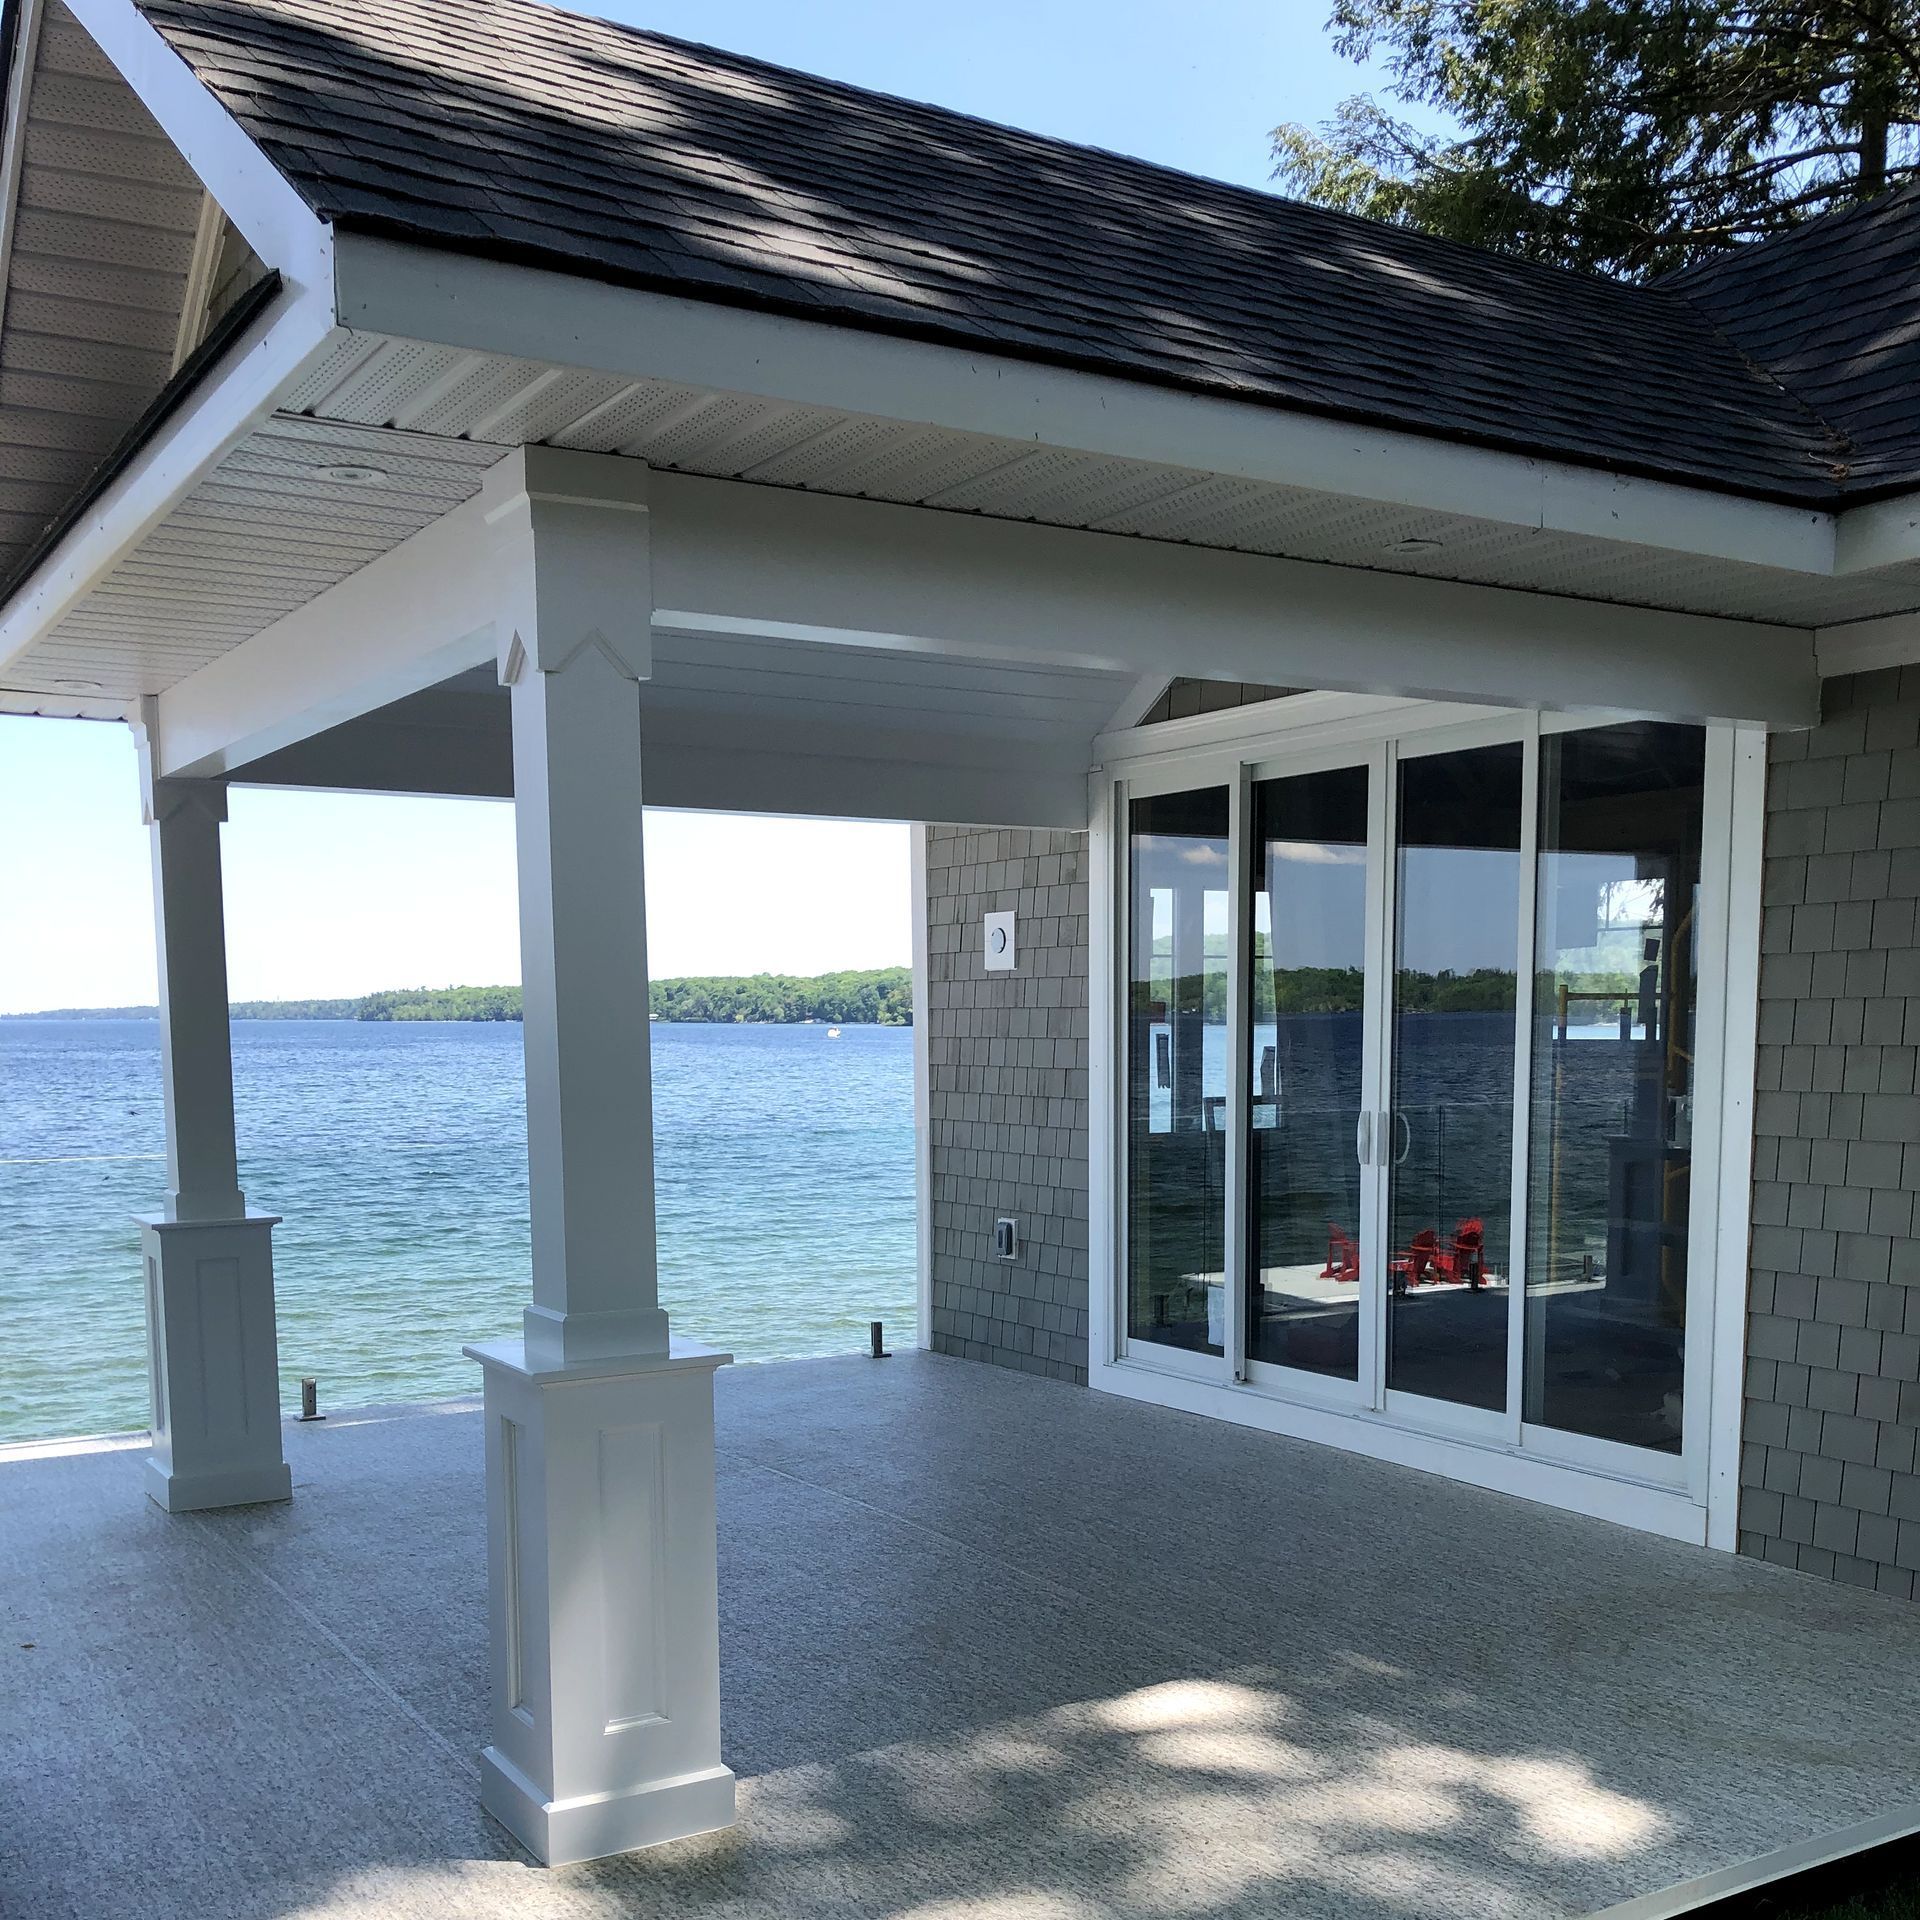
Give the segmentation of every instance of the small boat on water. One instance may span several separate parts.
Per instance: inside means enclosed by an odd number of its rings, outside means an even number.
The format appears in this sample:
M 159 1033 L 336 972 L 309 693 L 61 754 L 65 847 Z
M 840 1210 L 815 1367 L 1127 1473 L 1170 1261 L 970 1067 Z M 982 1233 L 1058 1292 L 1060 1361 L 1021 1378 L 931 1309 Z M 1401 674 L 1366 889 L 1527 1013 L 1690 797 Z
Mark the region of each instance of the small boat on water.
M 827 1031 L 827 1038 L 834 1039 L 841 1037 L 841 1029 L 837 1026 L 830 1026 Z

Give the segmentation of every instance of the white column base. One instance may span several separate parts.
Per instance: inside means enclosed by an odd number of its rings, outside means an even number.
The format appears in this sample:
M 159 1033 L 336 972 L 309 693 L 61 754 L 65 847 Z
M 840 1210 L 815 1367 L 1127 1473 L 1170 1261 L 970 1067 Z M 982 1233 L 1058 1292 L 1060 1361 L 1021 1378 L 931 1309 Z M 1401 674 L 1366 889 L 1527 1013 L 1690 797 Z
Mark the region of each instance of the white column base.
M 485 1386 L 492 1743 L 482 1753 L 483 1805 L 539 1859 L 553 1865 L 618 1853 L 726 1826 L 734 1819 L 734 1775 L 721 1763 L 712 1375 L 729 1357 L 677 1340 L 669 1353 L 552 1367 L 530 1363 L 521 1342 L 505 1341 L 465 1349 L 483 1367 Z
M 735 1776 L 724 1764 L 685 1778 L 657 1782 L 622 1793 L 564 1801 L 542 1800 L 538 1789 L 493 1746 L 481 1752 L 482 1806 L 546 1865 L 560 1865 L 605 1857 L 723 1828 L 735 1822 Z
M 178 1512 L 290 1499 L 290 1471 L 283 1460 L 271 1243 L 276 1216 L 251 1212 L 243 1219 L 180 1222 L 156 1215 L 139 1216 L 145 1272 L 154 1448 L 147 1464 L 147 1492 L 163 1509 Z

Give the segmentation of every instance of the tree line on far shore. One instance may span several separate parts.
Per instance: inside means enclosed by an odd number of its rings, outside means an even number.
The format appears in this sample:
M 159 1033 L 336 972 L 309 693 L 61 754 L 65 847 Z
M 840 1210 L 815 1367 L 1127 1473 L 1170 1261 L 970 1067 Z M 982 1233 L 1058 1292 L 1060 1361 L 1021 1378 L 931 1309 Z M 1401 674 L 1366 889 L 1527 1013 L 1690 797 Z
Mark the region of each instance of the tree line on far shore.
M 912 976 L 909 967 L 839 971 L 811 977 L 769 974 L 725 977 L 689 977 L 651 982 L 651 1017 L 661 1022 L 719 1024 L 836 1023 L 907 1027 L 912 1021 Z M 229 1010 L 235 1020 L 312 1020 L 500 1022 L 522 1019 L 522 993 L 518 986 L 393 989 L 355 998 L 235 1002 Z M 156 1007 L 65 1009 L 31 1018 L 155 1018 Z

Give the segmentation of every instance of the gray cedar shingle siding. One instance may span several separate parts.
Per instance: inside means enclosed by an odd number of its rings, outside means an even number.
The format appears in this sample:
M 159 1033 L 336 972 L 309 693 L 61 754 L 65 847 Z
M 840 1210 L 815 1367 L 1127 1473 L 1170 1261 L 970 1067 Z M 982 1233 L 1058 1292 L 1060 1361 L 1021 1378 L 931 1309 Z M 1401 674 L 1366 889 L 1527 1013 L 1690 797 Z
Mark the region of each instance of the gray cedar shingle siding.
M 1920 1187 L 1920 935 L 1920 669 L 1907 668 L 1828 682 L 1824 723 L 1815 731 L 1772 738 L 1768 790 L 1749 1323 L 1740 1548 L 1812 1573 L 1912 1598 L 1920 1565 L 1920 1242 L 1915 1239 L 1915 1196 Z
M 339 223 L 721 301 L 915 335 L 1304 410 L 1783 499 L 1827 500 L 1853 449 L 1671 286 L 1630 286 L 1514 260 L 519 0 L 142 0 L 142 11 L 313 208 Z
M 1086 838 L 1079 833 L 932 827 L 927 858 L 929 1119 L 931 1134 L 932 1330 L 935 1350 L 1085 1383 L 1087 1347 L 1088 1053 Z M 988 974 L 982 962 L 982 915 L 1014 909 L 1018 971 Z M 1019 1218 L 1023 1244 L 1013 1263 L 993 1257 L 992 1224 L 1001 1213 Z

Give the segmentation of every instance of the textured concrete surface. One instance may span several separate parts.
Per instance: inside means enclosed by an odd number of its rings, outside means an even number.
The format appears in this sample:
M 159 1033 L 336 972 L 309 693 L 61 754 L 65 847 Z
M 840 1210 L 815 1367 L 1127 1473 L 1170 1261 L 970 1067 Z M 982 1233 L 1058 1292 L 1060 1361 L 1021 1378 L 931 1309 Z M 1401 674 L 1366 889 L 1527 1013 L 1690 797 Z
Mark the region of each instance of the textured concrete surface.
M 538 1870 L 478 1811 L 474 1757 L 484 1719 L 480 1421 L 471 1407 L 351 1415 L 287 1431 L 297 1496 L 290 1506 L 168 1519 L 139 1490 L 139 1450 L 0 1460 L 0 1910 L 24 1920 L 273 1920 L 354 1914 L 383 1920 L 891 1916 L 928 1920 L 1325 1916 L 1542 1920 L 1576 1914 L 1920 1797 L 1920 1641 L 1907 1606 L 1746 1559 L 1683 1548 L 1435 1479 L 985 1366 L 908 1354 L 724 1371 L 718 1387 L 726 1752 L 742 1776 L 741 1823 L 730 1833 L 580 1869 Z
M 1920 1247 L 1914 1205 L 1920 1186 L 1920 931 L 1920 668 L 1906 667 L 1828 681 L 1821 727 L 1770 739 L 1741 1548 L 1807 1572 L 1909 1598 L 1920 1578 Z
M 1087 835 L 1080 833 L 933 826 L 927 831 L 928 1027 L 933 1346 L 935 1350 L 1080 1383 L 1086 1379 L 1088 1258 L 1088 938 Z M 1015 910 L 1017 971 L 988 973 L 983 963 L 983 915 Z M 1018 1219 L 1022 1245 L 1012 1262 L 993 1255 L 993 1225 L 1000 1214 Z

